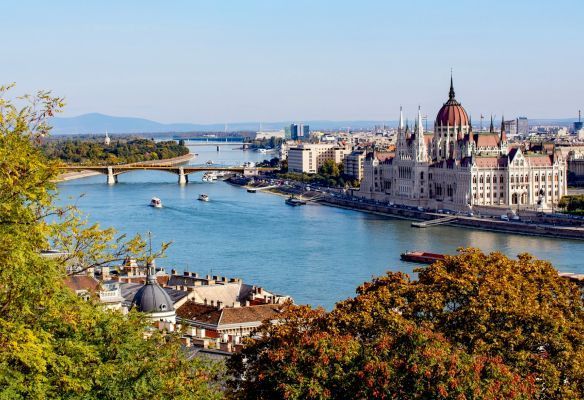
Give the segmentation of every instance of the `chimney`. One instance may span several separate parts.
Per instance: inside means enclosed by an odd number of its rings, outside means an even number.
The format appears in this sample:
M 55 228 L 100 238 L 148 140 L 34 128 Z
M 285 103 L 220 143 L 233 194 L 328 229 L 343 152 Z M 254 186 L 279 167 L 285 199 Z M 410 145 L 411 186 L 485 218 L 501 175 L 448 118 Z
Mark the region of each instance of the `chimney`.
M 191 272 L 191 276 L 196 278 L 200 277 L 197 275 L 199 274 L 195 272 Z
M 187 277 L 191 274 L 187 271 L 184 271 L 183 274 L 186 278 Z
M 215 306 L 215 301 L 213 300 L 211 300 L 210 303 L 211 306 Z
M 221 277 L 221 281 L 223 282 L 227 282 L 227 278 L 225 277 Z
M 219 309 L 223 309 L 223 302 L 221 301 L 217 301 L 217 306 Z
M 215 275 L 216 276 L 214 276 L 211 278 L 215 281 L 218 281 L 220 277 L 219 277 Z
M 207 305 L 208 303 L 208 301 L 206 297 L 204 300 L 204 305 Z
M 205 277 L 206 280 L 211 280 L 211 276 L 210 275 L 206 275 L 206 279 Z

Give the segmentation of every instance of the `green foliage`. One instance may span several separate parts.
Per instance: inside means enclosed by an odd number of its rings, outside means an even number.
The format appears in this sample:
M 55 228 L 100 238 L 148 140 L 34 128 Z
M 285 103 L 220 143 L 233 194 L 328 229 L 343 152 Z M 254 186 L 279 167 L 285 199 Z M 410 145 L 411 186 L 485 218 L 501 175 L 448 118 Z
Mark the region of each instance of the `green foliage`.
M 390 272 L 358 287 L 357 297 L 338 303 L 330 313 L 305 307 L 292 307 L 285 313 L 281 324 L 263 326 L 257 333 L 258 338 L 248 340 L 242 354 L 233 358 L 229 365 L 243 380 L 232 379 L 230 386 L 233 396 L 240 399 L 263 398 L 315 399 L 319 398 L 480 399 L 575 399 L 584 397 L 584 306 L 581 291 L 572 283 L 560 277 L 550 263 L 523 254 L 514 261 L 499 253 L 485 254 L 469 248 L 458 255 L 419 270 L 419 279 L 411 282 L 405 274 Z
M 108 164 L 108 165 L 160 160 L 181 156 L 190 153 L 182 139 L 178 144 L 174 141 L 168 141 L 156 142 L 152 139 L 125 139 L 113 140 L 108 146 L 98 139 L 60 139 L 58 140 L 48 140 L 43 143 L 42 149 L 46 156 L 52 159 L 58 159 L 66 163 L 79 164 Z
M 337 164 L 332 160 L 327 160 L 319 169 L 319 174 L 314 174 L 298 173 L 286 172 L 279 175 L 280 178 L 290 180 L 294 180 L 305 183 L 312 183 L 332 187 L 355 187 L 359 186 L 359 180 L 353 180 L 351 177 L 344 174 L 344 167 L 342 163 Z M 287 172 L 287 162 L 285 166 Z
M 283 144 L 284 140 L 285 139 L 279 138 L 271 137 L 268 139 L 258 139 L 260 140 L 255 139 L 250 141 L 246 141 L 249 145 L 250 150 L 251 149 L 273 149 L 277 148 Z
M 570 195 L 566 196 L 563 196 L 557 205 L 561 208 L 565 208 L 567 213 L 571 214 L 580 215 L 584 215 L 584 195 Z
M 267 159 L 260 162 L 256 163 L 256 167 L 276 168 L 280 166 L 280 162 L 279 158 L 275 157 L 273 158 L 267 161 Z
M 141 314 L 132 311 L 128 316 L 103 309 L 99 303 L 83 301 L 62 284 L 66 276 L 65 261 L 73 257 L 85 268 L 113 263 L 126 253 L 145 260 L 145 242 L 139 236 L 129 240 L 110 229 L 102 230 L 95 225 L 89 227 L 74 208 L 57 208 L 53 204 L 57 189 L 53 183 L 58 173 L 56 162 L 48 159 L 39 149 L 38 143 L 50 130 L 44 121 L 62 106 L 62 100 L 52 98 L 49 93 L 40 92 L 35 96 L 24 98 L 26 105 L 19 110 L 6 96 L 9 88 L 3 86 L 0 90 L 0 265 L 0 399 L 45 399 L 52 398 L 85 399 L 183 398 L 212 399 L 222 397 L 215 379 L 221 372 L 219 366 L 198 360 L 187 360 L 177 337 L 154 332 L 146 338 L 150 326 Z M 69 255 L 62 258 L 41 257 L 40 251 L 53 246 L 68 251 Z

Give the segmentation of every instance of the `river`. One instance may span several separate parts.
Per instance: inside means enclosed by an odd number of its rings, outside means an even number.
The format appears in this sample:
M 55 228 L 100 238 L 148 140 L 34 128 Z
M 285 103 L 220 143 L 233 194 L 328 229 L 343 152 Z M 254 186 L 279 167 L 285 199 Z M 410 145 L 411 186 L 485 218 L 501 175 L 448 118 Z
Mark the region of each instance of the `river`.
M 453 254 L 458 247 L 474 246 L 487 252 L 498 250 L 512 257 L 525 251 L 550 261 L 561 271 L 584 273 L 584 243 L 578 241 L 522 236 L 441 226 L 424 229 L 411 228 L 409 221 L 318 205 L 295 207 L 286 206 L 282 197 L 266 193 L 249 194 L 243 189 L 223 182 L 202 183 L 201 174 L 191 175 L 186 186 L 178 186 L 176 175 L 155 171 L 137 171 L 121 175 L 116 185 L 108 186 L 104 175 L 60 183 L 60 203 L 66 204 L 76 203 L 92 222 L 99 222 L 102 227 L 113 226 L 121 232 L 129 234 L 152 232 L 154 245 L 163 241 L 173 241 L 166 258 L 157 261 L 157 265 L 170 269 L 195 271 L 199 273 L 243 278 L 244 282 L 262 286 L 269 290 L 293 296 L 296 302 L 323 306 L 329 310 L 337 301 L 353 296 L 358 285 L 389 270 L 413 273 L 413 265 L 400 261 L 400 253 L 410 249 Z M 220 147 L 220 152 L 213 146 L 192 146 L 191 152 L 199 154 L 190 164 L 200 164 L 210 160 L 223 164 L 261 160 L 271 155 L 235 149 L 238 145 Z M 147 206 L 153 196 L 161 197 L 164 206 L 161 210 Z M 207 193 L 211 199 L 208 203 L 196 201 L 200 193 Z

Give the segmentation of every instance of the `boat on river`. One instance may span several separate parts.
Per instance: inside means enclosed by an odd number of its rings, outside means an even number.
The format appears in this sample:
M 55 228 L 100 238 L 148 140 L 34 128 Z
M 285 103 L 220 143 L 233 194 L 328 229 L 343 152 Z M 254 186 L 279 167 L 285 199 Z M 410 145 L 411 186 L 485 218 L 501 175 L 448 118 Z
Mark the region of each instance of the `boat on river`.
M 286 204 L 294 207 L 304 205 L 306 204 L 306 201 L 304 201 L 293 196 L 290 197 L 285 200 L 285 202 Z
M 150 202 L 149 206 L 156 208 L 162 208 L 162 203 L 160 199 L 156 197 L 153 197 Z
M 409 262 L 413 262 L 427 264 L 431 264 L 437 261 L 445 260 L 446 255 L 442 254 L 425 252 L 417 251 L 407 251 L 400 255 L 401 260 Z
M 198 198 L 199 202 L 200 201 L 208 202 L 209 200 L 209 196 L 206 194 L 200 194 Z

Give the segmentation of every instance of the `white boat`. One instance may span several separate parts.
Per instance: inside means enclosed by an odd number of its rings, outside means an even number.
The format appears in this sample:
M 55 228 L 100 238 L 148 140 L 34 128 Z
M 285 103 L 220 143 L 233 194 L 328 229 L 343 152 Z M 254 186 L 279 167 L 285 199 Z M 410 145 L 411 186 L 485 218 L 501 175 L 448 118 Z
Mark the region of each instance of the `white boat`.
M 209 200 L 209 196 L 206 194 L 200 194 L 198 198 L 199 201 L 203 201 L 208 202 Z
M 156 197 L 153 197 L 149 205 L 152 207 L 158 208 L 162 208 L 162 203 L 160 199 Z
M 208 165 L 213 165 L 213 161 L 209 160 L 205 163 Z
M 208 172 L 203 175 L 202 180 L 204 182 L 212 182 L 217 180 L 217 176 L 213 173 L 212 172 Z
M 267 150 L 263 148 L 260 148 L 258 151 L 262 154 L 266 154 L 267 152 Z

